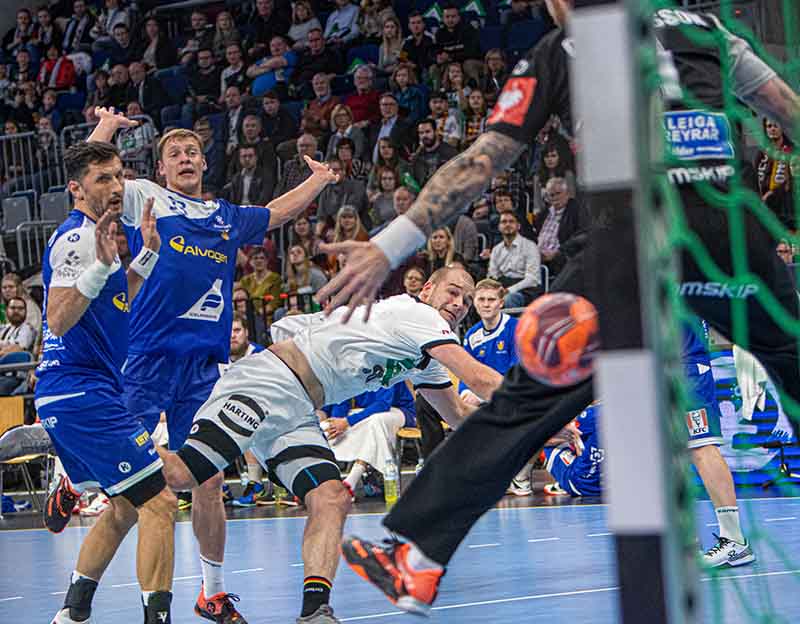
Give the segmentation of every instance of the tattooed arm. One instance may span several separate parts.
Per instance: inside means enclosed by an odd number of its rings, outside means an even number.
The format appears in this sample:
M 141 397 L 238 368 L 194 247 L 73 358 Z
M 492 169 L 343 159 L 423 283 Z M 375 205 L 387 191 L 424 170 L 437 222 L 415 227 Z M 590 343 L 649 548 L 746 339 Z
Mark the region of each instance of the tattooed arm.
M 524 150 L 526 145 L 500 133 L 489 131 L 480 136 L 467 150 L 457 156 L 441 167 L 427 183 L 415 202 L 406 214 L 410 220 L 428 236 L 435 229 L 445 224 L 464 211 L 487 187 L 493 178 L 510 167 Z
M 754 92 L 746 97 L 744 101 L 754 110 L 781 125 L 785 132 L 795 141 L 800 140 L 800 131 L 797 126 L 800 122 L 800 98 L 780 77 L 774 77 Z

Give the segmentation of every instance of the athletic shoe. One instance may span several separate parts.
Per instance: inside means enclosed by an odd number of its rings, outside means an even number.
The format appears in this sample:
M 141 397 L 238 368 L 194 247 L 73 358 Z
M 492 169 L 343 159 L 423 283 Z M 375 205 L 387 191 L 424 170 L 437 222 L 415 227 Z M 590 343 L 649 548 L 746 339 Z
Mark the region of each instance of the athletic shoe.
M 109 499 L 104 495 L 100 493 L 95 496 L 91 503 L 84 507 L 80 508 L 79 515 L 86 517 L 96 517 L 103 513 L 110 505 Z
M 53 533 L 61 533 L 67 525 L 69 521 L 76 503 L 80 496 L 72 487 L 68 478 L 62 475 L 57 485 L 51 492 L 47 498 L 43 512 L 43 522 L 45 527 Z
M 77 581 L 70 584 L 62 609 L 57 613 L 52 621 L 52 624 L 91 624 L 91 605 L 98 583 L 89 579 L 81 578 Z
M 240 599 L 238 595 L 221 592 L 210 597 L 206 598 L 204 594 L 204 590 L 201 584 L 201 590 L 194 608 L 194 612 L 199 616 L 218 624 L 247 624 L 246 620 L 242 616 L 233 605 L 233 602 L 238 602 Z
M 718 542 L 703 554 L 702 560 L 705 566 L 710 568 L 727 567 L 733 567 L 750 564 L 755 561 L 756 558 L 748 541 L 747 540 L 742 544 L 721 536 L 714 534 Z
M 354 536 L 344 538 L 342 545 L 342 553 L 350 567 L 360 576 L 374 585 L 384 593 L 391 602 L 404 611 L 427 616 L 438 592 L 439 583 L 446 570 L 414 570 L 406 563 L 410 545 L 395 541 L 385 539 L 385 546 L 376 545 Z
M 266 489 L 263 484 L 251 481 L 249 481 L 243 492 L 242 496 L 233 500 L 232 505 L 235 507 L 253 507 L 257 505 L 257 501 L 264 498 L 266 495 Z
M 341 624 L 339 619 L 337 619 L 334 615 L 333 609 L 328 605 L 321 605 L 313 614 L 303 617 L 298 617 L 296 620 L 296 624 Z
M 514 478 L 506 491 L 509 494 L 516 496 L 528 496 L 532 494 L 531 479 L 523 480 L 519 480 Z
M 544 485 L 543 491 L 545 495 L 550 496 L 568 496 L 569 492 L 565 490 L 561 487 L 559 483 L 555 482 Z
M 177 497 L 178 499 L 178 511 L 186 511 L 192 508 L 192 497 L 191 492 L 179 492 Z
M 171 624 L 171 609 L 172 593 L 165 591 L 157 591 L 150 594 L 147 605 L 143 605 L 145 617 L 144 624 Z
M 231 504 L 234 498 L 230 488 L 227 483 L 223 483 L 221 491 L 222 495 L 223 505 L 227 505 Z

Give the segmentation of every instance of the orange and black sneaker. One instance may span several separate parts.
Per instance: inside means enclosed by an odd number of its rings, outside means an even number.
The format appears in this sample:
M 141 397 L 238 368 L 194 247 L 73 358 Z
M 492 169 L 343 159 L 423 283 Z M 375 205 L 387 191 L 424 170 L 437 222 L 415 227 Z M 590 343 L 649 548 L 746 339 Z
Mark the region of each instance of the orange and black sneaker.
M 414 570 L 407 562 L 410 545 L 394 540 L 385 540 L 385 545 L 377 545 L 353 536 L 345 537 L 342 544 L 342 553 L 348 564 L 357 574 L 377 587 L 399 608 L 410 613 L 427 616 L 437 595 L 439 583 L 445 573 L 445 569 L 435 570 Z
M 53 533 L 61 533 L 67 525 L 71 517 L 74 508 L 81 495 L 73 489 L 69 480 L 65 475 L 62 475 L 57 486 L 52 490 L 47 499 L 43 512 L 43 522 L 45 527 Z
M 209 597 L 205 597 L 203 585 L 194 608 L 194 612 L 199 616 L 218 624 L 248 624 L 244 618 L 236 609 L 233 605 L 233 602 L 237 602 L 241 599 L 235 594 L 221 592 Z

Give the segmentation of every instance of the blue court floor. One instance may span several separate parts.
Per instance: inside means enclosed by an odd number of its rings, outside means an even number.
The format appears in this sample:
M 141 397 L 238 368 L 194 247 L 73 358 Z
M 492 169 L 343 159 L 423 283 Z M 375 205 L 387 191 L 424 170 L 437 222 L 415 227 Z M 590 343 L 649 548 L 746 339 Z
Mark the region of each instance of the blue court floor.
M 585 505 L 494 509 L 479 521 L 451 564 L 430 622 L 437 623 L 514 623 L 539 621 L 602 624 L 617 622 L 613 545 L 606 526 L 604 505 Z M 703 574 L 699 581 L 705 604 L 700 622 L 753 623 L 800 623 L 800 498 L 762 498 L 742 502 L 743 525 L 753 539 L 759 561 L 753 565 L 721 572 L 715 580 Z M 303 574 L 299 551 L 304 518 L 236 519 L 228 523 L 228 542 L 226 556 L 227 590 L 242 595 L 241 610 L 250 623 L 292 623 L 299 610 L 299 597 Z M 56 537 L 43 530 L 0 531 L 0 621 L 46 624 L 60 606 L 82 537 L 89 528 L 73 527 Z M 126 539 L 101 584 L 95 598 L 93 623 L 139 623 L 142 617 L 134 564 L 136 542 L 134 532 Z M 332 603 L 339 618 L 346 622 L 416 622 L 421 620 L 398 612 L 378 592 L 342 566 L 336 579 Z M 190 523 L 177 524 L 173 623 L 201 623 L 191 610 L 200 585 L 200 568 Z M 348 519 L 346 530 L 368 538 L 381 539 L 380 514 L 355 514 Z M 704 545 L 711 544 L 715 518 L 710 503 L 699 502 L 697 508 L 697 522 Z

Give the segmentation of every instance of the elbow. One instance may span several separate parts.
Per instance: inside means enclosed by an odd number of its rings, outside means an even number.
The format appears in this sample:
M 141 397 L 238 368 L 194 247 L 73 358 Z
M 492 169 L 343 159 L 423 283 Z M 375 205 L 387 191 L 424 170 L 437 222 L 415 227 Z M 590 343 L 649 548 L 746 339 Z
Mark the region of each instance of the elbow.
M 63 322 L 57 316 L 52 319 L 48 317 L 47 322 L 47 328 L 50 334 L 58 338 L 62 337 L 66 333 L 66 329 Z

